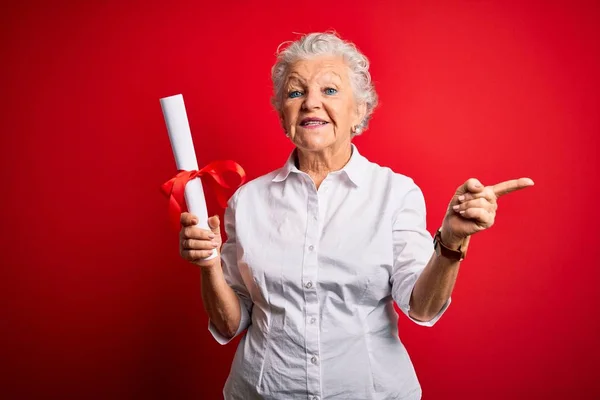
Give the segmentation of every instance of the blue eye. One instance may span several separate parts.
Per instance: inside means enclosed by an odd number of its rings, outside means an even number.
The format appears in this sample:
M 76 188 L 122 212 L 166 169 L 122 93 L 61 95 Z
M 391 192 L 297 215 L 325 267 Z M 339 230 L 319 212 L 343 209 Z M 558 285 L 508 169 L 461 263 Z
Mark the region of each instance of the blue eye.
M 300 91 L 296 90 L 288 93 L 288 98 L 296 98 L 301 96 L 303 94 Z
M 326 88 L 324 92 L 325 92 L 325 94 L 329 95 L 333 95 L 337 93 L 338 92 L 337 89 L 331 88 Z

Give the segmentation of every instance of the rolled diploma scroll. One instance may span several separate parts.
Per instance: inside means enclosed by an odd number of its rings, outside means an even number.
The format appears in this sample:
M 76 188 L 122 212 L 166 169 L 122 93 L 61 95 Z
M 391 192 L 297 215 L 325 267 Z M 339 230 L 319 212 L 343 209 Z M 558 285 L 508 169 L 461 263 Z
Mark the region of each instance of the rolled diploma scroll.
M 160 101 L 166 124 L 176 163 L 177 169 L 189 171 L 194 170 L 198 170 L 198 165 L 195 153 L 189 124 L 182 95 L 178 94 L 170 97 L 161 98 Z M 199 221 L 196 227 L 210 230 L 208 223 L 208 215 L 202 183 L 199 177 L 187 182 L 184 192 L 187 206 L 189 211 L 197 216 Z M 218 256 L 217 249 L 213 249 L 213 253 L 204 260 L 210 260 Z

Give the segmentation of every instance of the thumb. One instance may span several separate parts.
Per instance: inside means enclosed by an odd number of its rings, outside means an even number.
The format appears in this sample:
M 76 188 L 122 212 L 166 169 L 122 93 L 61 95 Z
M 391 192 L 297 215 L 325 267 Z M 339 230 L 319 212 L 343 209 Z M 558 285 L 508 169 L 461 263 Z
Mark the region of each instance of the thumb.
M 484 187 L 478 179 L 474 178 L 470 178 L 462 185 L 457 189 L 456 194 L 461 195 L 467 193 L 478 193 L 482 191 L 483 191 Z
M 208 219 L 208 223 L 209 227 L 214 234 L 216 234 L 220 235 L 220 220 L 218 215 L 214 215 Z

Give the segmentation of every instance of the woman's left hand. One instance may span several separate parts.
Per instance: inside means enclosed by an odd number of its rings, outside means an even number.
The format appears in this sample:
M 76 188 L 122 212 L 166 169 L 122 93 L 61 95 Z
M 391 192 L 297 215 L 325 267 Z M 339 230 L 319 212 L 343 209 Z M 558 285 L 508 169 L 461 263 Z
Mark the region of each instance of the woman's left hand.
M 531 178 L 522 178 L 503 182 L 490 186 L 483 186 L 477 179 L 471 178 L 458 188 L 449 205 L 442 227 L 442 241 L 447 247 L 457 248 L 470 235 L 489 228 L 494 224 L 496 213 L 498 206 L 497 202 L 498 198 L 509 193 L 535 185 Z

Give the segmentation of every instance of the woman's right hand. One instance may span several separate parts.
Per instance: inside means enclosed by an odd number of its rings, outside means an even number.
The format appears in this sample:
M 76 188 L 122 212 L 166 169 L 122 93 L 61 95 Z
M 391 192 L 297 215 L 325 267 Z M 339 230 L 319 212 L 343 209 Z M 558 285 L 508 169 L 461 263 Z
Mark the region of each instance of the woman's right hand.
M 220 231 L 220 221 L 218 215 L 213 216 L 208 219 L 208 224 L 211 230 L 207 230 L 195 227 L 198 222 L 198 218 L 193 214 L 186 212 L 181 214 L 180 220 L 182 227 L 180 233 L 180 254 L 186 260 L 202 268 L 210 269 L 220 266 L 220 257 L 218 256 L 210 260 L 203 260 L 212 254 L 213 249 L 217 249 L 219 253 L 222 242 Z

